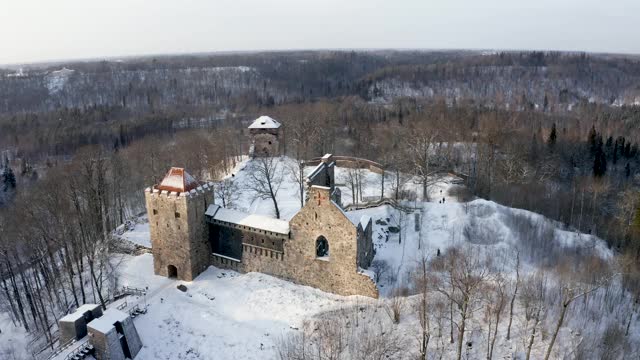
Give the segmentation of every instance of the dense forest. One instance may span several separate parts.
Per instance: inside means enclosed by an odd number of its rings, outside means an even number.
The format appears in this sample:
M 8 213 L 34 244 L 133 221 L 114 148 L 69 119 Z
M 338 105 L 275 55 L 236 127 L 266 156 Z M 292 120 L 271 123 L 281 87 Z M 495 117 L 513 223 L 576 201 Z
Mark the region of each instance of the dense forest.
M 425 190 L 434 174 L 454 171 L 467 176 L 468 197 L 481 197 L 512 207 L 531 210 L 563 223 L 567 229 L 598 235 L 619 255 L 633 259 L 624 285 L 640 300 L 637 273 L 640 253 L 640 57 L 532 52 L 505 53 L 389 51 L 361 52 L 309 51 L 180 56 L 36 65 L 0 70 L 0 258 L 1 290 L 19 324 L 51 340 L 52 314 L 64 312 L 90 298 L 104 303 L 102 288 L 109 289 L 110 265 L 102 250 L 114 247 L 108 235 L 114 228 L 144 210 L 142 189 L 155 182 L 173 165 L 183 166 L 199 179 L 215 180 L 248 151 L 246 124 L 263 113 L 280 120 L 285 126 L 284 148 L 288 156 L 301 160 L 330 153 L 368 158 L 384 165 L 389 173 L 402 172 L 422 178 Z

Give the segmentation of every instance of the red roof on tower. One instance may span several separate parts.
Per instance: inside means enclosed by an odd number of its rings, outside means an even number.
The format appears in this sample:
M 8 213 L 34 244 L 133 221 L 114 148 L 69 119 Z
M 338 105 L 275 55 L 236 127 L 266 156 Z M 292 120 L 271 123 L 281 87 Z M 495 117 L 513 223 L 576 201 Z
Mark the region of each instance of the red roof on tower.
M 159 190 L 164 190 L 172 192 L 187 192 L 194 189 L 198 186 L 198 182 L 189 174 L 182 168 L 172 167 L 164 178 L 161 182 L 156 188 Z

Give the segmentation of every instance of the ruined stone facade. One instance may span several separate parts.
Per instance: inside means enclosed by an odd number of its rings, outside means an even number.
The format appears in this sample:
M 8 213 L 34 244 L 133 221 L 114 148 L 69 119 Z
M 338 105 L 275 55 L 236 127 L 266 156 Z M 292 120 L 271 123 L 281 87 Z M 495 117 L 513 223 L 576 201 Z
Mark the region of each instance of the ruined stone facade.
M 322 290 L 343 295 L 362 295 L 377 297 L 378 292 L 375 284 L 371 278 L 359 272 L 358 259 L 359 248 L 366 242 L 372 243 L 371 236 L 367 239 L 363 238 L 359 245 L 357 228 L 337 204 L 331 200 L 331 191 L 328 187 L 313 186 L 308 189 L 310 197 L 306 204 L 291 220 L 291 234 L 292 238 L 285 252 L 285 259 L 292 265 L 290 270 L 296 282 L 316 287 Z M 323 237 L 328 243 L 328 256 L 318 258 L 316 251 L 317 240 Z M 366 268 L 371 264 L 362 262 L 360 267 Z
M 209 205 L 213 203 L 213 188 L 209 183 L 176 189 L 181 191 L 168 191 L 161 185 L 145 189 L 145 197 L 150 229 L 155 274 L 170 277 L 175 277 L 182 280 L 191 281 L 211 264 L 211 250 L 208 240 L 208 226 L 205 221 L 204 213 Z
M 369 267 L 374 254 L 371 233 L 371 221 L 364 232 L 353 223 L 337 204 L 331 200 L 331 193 L 329 187 L 311 186 L 308 190 L 311 194 L 310 199 L 305 205 L 290 221 L 290 232 L 288 236 L 265 232 L 259 229 L 247 227 L 241 230 L 242 251 L 241 258 L 234 258 L 221 254 L 216 255 L 213 265 L 243 272 L 261 272 L 304 285 L 312 286 L 325 291 L 343 295 L 362 295 L 372 297 L 378 297 L 378 288 L 370 277 L 361 273 L 359 269 Z M 317 242 L 321 238 L 328 242 L 328 256 L 317 256 Z M 212 231 L 225 225 L 211 223 Z

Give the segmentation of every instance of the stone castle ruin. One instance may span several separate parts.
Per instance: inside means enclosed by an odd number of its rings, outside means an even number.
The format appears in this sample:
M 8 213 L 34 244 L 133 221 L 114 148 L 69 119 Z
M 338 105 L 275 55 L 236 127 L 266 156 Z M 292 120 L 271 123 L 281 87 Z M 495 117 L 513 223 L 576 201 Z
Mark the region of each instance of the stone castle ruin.
M 315 287 L 324 291 L 345 295 L 361 295 L 378 298 L 378 290 L 374 281 L 361 270 L 369 267 L 374 256 L 372 237 L 372 219 L 367 216 L 355 218 L 346 214 L 340 204 L 340 192 L 334 181 L 335 162 L 332 155 L 328 154 L 321 158 L 316 167 L 306 179 L 307 200 L 301 210 L 289 221 L 224 208 L 214 203 L 212 183 L 198 183 L 182 168 L 172 168 L 161 183 L 146 189 L 145 194 L 150 230 L 155 274 L 190 281 L 211 265 L 243 272 L 259 272 L 275 276 L 296 283 Z M 277 150 L 277 143 L 272 143 L 272 150 Z

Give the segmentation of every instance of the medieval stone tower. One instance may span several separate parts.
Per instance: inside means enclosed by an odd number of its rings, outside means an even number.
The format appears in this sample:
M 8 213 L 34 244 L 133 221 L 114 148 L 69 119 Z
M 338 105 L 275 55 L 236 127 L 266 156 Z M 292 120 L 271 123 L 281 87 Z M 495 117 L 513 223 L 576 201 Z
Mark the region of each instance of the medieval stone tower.
M 280 140 L 283 135 L 282 125 L 276 120 L 268 116 L 262 116 L 258 118 L 248 127 L 251 141 L 250 155 L 254 157 L 257 156 L 278 156 L 281 154 L 280 149 Z
M 173 167 L 167 174 L 160 184 L 146 189 L 145 196 L 147 211 L 149 219 L 155 274 L 190 281 L 207 268 L 211 262 L 211 250 L 208 240 L 208 226 L 205 221 L 204 213 L 209 205 L 213 203 L 213 187 L 209 184 L 200 184 L 183 169 Z

